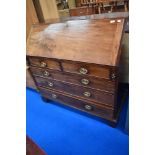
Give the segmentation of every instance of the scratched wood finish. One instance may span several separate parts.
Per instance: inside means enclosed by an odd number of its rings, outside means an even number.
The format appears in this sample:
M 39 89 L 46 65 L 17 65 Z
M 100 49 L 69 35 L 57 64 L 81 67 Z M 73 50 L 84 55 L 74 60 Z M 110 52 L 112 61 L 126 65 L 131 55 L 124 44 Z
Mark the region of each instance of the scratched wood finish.
M 107 80 L 105 79 L 90 77 L 91 76 L 77 75 L 73 74 L 64 72 L 59 72 L 52 70 L 39 68 L 31 67 L 30 68 L 31 71 L 34 76 L 38 76 L 50 79 L 52 79 L 68 83 L 84 86 L 88 88 L 93 88 L 99 90 L 104 90 L 105 92 L 114 93 L 115 89 L 116 82 L 114 81 Z M 81 83 L 82 79 L 87 79 L 89 81 L 88 85 L 85 85 Z M 49 72 L 49 76 L 46 76 L 44 75 L 45 71 Z
M 75 96 L 79 97 L 92 101 L 97 102 L 101 104 L 109 105 L 110 106 L 115 106 L 113 105 L 114 103 L 114 95 L 109 93 L 106 93 L 106 92 L 93 89 L 88 88 L 67 83 L 49 79 L 47 79 L 39 77 L 35 77 L 35 79 L 37 83 L 37 85 L 41 87 L 41 86 L 49 89 L 55 89 L 53 90 L 63 91 L 73 95 L 77 95 Z M 90 95 L 91 96 L 87 97 L 83 94 L 86 92 L 90 93 Z
M 115 20 L 112 22 L 108 19 L 96 19 L 92 20 L 81 20 L 69 21 L 62 23 L 39 25 L 41 26 L 34 26 L 28 39 L 27 46 L 27 55 L 32 56 L 37 56 L 51 58 L 62 59 L 76 61 L 91 63 L 108 65 L 115 66 L 117 63 L 117 59 L 119 58 L 120 52 L 119 47 L 120 49 L 120 43 L 122 36 L 123 29 L 124 23 L 124 19 Z
M 111 120 L 112 120 L 114 114 L 114 110 L 111 108 L 107 107 L 92 103 L 93 102 L 84 101 L 79 98 L 72 97 L 71 95 L 63 94 L 57 91 L 50 90 L 43 88 L 39 87 L 39 89 L 42 95 L 43 96 L 47 98 L 52 100 L 57 101 L 64 104 L 81 110 L 92 114 L 95 115 Z M 91 106 L 91 110 L 87 110 L 86 105 L 87 105 Z

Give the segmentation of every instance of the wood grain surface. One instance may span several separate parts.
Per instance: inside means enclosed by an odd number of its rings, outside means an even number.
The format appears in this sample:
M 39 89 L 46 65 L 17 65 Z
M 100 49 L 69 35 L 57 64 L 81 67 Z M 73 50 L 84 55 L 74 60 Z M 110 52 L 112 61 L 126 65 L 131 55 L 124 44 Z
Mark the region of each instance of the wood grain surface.
M 61 59 L 91 63 L 109 65 L 114 66 L 117 64 L 117 60 L 119 53 L 120 41 L 122 36 L 124 23 L 124 19 L 115 20 L 103 19 L 96 20 L 79 20 L 47 25 L 34 26 L 30 36 L 28 40 L 27 47 L 27 55 L 32 56 L 36 56 L 52 58 Z

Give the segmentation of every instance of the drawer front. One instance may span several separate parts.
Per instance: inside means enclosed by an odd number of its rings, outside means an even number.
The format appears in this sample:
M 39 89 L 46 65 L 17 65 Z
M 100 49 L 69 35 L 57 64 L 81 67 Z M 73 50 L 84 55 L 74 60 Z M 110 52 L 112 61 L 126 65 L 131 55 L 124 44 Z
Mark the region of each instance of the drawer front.
M 101 104 L 104 104 L 110 106 L 114 106 L 114 96 L 113 94 L 105 93 L 105 92 L 92 89 L 76 85 L 66 83 L 54 80 L 44 79 L 46 78 L 35 77 L 35 78 L 39 87 L 40 86 L 46 87 L 51 89 L 55 89 L 59 91 L 64 91 L 73 95 L 76 95 L 83 98 L 91 101 L 98 102 Z
M 47 68 L 61 71 L 60 65 L 59 62 L 56 61 L 52 59 L 43 58 L 29 57 L 29 61 L 31 66 L 34 66 L 43 68 Z
M 79 99 L 72 97 L 74 96 L 65 95 L 67 94 L 62 94 L 61 92 L 49 90 L 47 89 L 39 88 L 42 95 L 43 96 L 49 99 L 64 103 L 65 104 L 70 106 L 73 107 L 80 109 L 80 110 L 85 111 L 92 114 L 102 117 L 107 118 L 113 118 L 114 111 L 113 110 L 113 109 L 103 106 L 96 105 L 96 103 L 94 106 L 94 104 L 90 102 L 84 101 L 78 98 Z
M 91 77 L 86 77 L 82 75 L 78 75 L 67 73 L 58 72 L 45 69 L 41 69 L 33 67 L 30 67 L 30 69 L 33 75 L 36 75 L 48 78 L 57 80 L 62 81 L 69 83 L 80 85 L 88 88 L 92 88 L 105 91 L 105 92 L 114 93 L 115 91 L 116 84 L 115 84 L 116 82 L 115 81 L 111 81 L 103 79 Z
M 101 78 L 110 79 L 110 68 L 97 65 L 93 64 L 89 64 L 77 63 L 66 62 L 62 62 L 62 66 L 64 71 L 67 72 L 74 73 L 78 74 L 83 75 L 93 76 Z

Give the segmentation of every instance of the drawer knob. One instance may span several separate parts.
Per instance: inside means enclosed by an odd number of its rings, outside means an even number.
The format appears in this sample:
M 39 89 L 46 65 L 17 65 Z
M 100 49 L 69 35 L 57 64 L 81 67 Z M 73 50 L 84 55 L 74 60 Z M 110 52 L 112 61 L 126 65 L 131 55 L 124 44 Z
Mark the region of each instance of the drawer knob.
M 86 97 L 90 97 L 91 95 L 91 93 L 89 92 L 85 92 L 82 94 Z
M 87 85 L 89 84 L 89 80 L 87 79 L 82 79 L 81 82 L 82 84 Z
M 44 73 L 44 76 L 49 76 L 49 72 L 48 71 L 44 71 L 43 75 Z
M 48 86 L 53 87 L 54 84 L 52 82 L 48 82 Z
M 88 72 L 88 70 L 84 68 L 80 68 L 80 71 L 79 69 L 80 74 L 87 74 Z
M 55 99 L 57 98 L 57 95 L 56 94 L 52 94 L 52 98 Z
M 84 106 L 86 110 L 92 110 L 93 109 L 92 106 L 88 105 L 86 105 Z
M 46 67 L 48 65 L 44 62 L 41 62 L 40 65 L 42 67 Z

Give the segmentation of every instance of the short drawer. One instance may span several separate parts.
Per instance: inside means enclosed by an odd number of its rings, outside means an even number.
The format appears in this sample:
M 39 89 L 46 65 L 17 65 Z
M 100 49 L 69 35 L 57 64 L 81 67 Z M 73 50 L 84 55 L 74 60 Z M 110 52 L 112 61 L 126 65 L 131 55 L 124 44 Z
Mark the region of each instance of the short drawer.
M 82 75 L 94 76 L 96 77 L 108 79 L 111 79 L 110 75 L 111 71 L 110 73 L 110 68 L 105 66 L 102 66 L 94 64 L 81 63 L 77 63 L 71 62 L 67 61 L 69 62 L 62 62 L 63 71 L 66 72 L 74 73 Z
M 37 85 L 40 86 L 42 86 L 51 89 L 55 89 L 59 91 L 66 92 L 70 94 L 75 95 L 80 97 L 91 101 L 98 102 L 101 104 L 104 104 L 110 106 L 114 106 L 114 101 L 115 99 L 113 94 L 107 93 L 106 92 L 97 90 L 84 87 L 72 84 L 62 82 L 54 80 L 42 78 L 40 77 L 35 77 L 36 82 L 37 80 Z
M 95 104 L 94 104 L 90 102 L 85 101 L 78 98 L 75 98 L 75 97 L 64 94 L 60 93 L 62 92 L 54 91 L 42 88 L 39 88 L 40 90 L 41 95 L 49 99 L 57 101 L 63 103 L 67 105 L 81 110 L 98 116 L 109 119 L 112 119 L 114 114 L 114 110 L 113 109 L 108 107 Z
M 92 77 L 86 77 L 82 75 L 76 75 L 71 73 L 67 73 L 55 71 L 51 71 L 51 70 L 32 67 L 30 67 L 30 69 L 33 75 L 56 80 L 63 81 L 63 82 L 75 84 L 89 88 L 92 88 L 105 91 L 105 92 L 114 93 L 115 91 L 116 86 L 116 82 L 114 81 Z
M 30 63 L 31 66 L 34 66 L 43 68 L 47 68 L 61 71 L 60 65 L 58 61 L 57 63 L 57 61 L 52 59 L 44 58 L 40 57 L 42 58 L 34 57 L 29 57 L 28 59 Z

